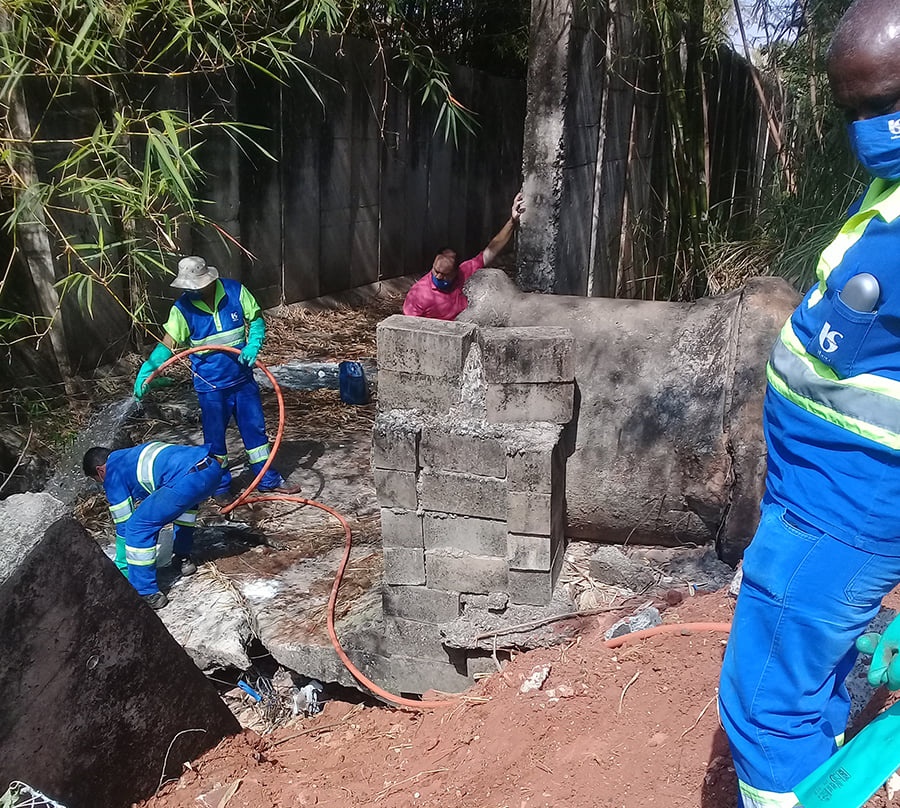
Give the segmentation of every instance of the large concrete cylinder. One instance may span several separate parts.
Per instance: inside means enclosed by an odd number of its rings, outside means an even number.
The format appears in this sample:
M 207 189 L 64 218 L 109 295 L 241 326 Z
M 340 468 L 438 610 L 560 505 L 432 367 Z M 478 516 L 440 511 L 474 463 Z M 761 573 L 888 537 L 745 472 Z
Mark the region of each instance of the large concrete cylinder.
M 564 325 L 576 338 L 576 417 L 571 426 L 566 488 L 569 537 L 603 542 L 680 545 L 716 543 L 720 558 L 735 564 L 755 531 L 764 481 L 765 449 L 761 420 L 767 358 L 778 331 L 800 299 L 798 294 L 781 278 L 756 278 L 739 291 L 686 304 L 522 293 L 501 270 L 487 269 L 475 274 L 465 289 L 471 304 L 458 319 L 488 326 Z

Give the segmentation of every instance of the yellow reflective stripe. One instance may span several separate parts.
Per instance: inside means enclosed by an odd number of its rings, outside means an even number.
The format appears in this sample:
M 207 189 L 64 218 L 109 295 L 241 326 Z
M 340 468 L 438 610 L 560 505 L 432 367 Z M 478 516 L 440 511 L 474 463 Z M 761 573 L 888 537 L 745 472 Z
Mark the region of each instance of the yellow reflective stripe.
M 270 451 L 269 443 L 263 445 L 252 449 L 245 450 L 250 463 L 256 463 L 265 461 L 269 457 Z
M 800 804 L 794 792 L 774 792 L 757 789 L 738 779 L 738 785 L 743 802 L 744 808 L 794 808 Z
M 900 189 L 900 185 L 895 181 L 874 178 L 864 197 L 860 210 L 874 209 L 887 222 L 891 222 L 900 215 L 900 194 L 896 193 Z
M 162 450 L 166 448 L 167 444 L 160 442 L 154 442 L 147 445 L 141 452 L 139 456 L 136 475 L 139 483 L 148 493 L 152 493 L 156 488 L 153 472 L 153 466 L 156 458 Z
M 845 733 L 841 733 L 835 737 L 835 743 L 838 748 L 841 748 L 845 743 Z
M 840 413 L 814 400 L 796 393 L 778 375 L 771 366 L 767 365 L 767 379 L 775 390 L 801 408 L 837 426 L 892 449 L 900 450 L 900 435 L 893 431 L 877 427 L 851 415 Z
M 228 455 L 213 455 L 217 460 L 222 470 L 225 471 L 228 467 Z
M 126 560 L 129 565 L 140 566 L 151 566 L 156 563 L 157 553 L 156 546 L 148 548 L 140 548 L 126 545 L 125 549 L 126 553 Z
M 207 337 L 199 339 L 192 338 L 190 341 L 191 347 L 201 347 L 213 345 L 220 345 L 233 346 L 238 344 L 244 340 L 245 336 L 245 330 L 243 325 L 240 327 L 226 331 L 218 332 Z
M 877 215 L 888 223 L 900 216 L 900 183 L 875 178 L 869 186 L 861 203 L 859 211 L 846 221 L 833 241 L 821 253 L 816 269 L 819 285 L 806 302 L 809 309 L 820 301 L 825 291 L 826 281 L 831 271 L 840 264 L 847 252 L 860 238 L 871 220 Z
M 117 524 L 127 520 L 133 512 L 133 499 L 130 497 L 122 502 L 109 506 L 109 510 L 114 523 Z
M 832 270 L 840 264 L 848 250 L 857 243 L 862 236 L 869 223 L 879 212 L 874 209 L 862 210 L 848 219 L 832 242 L 822 251 L 817 266 L 816 272 L 820 282 L 817 291 L 824 292 L 825 281 Z
M 174 520 L 174 524 L 184 526 L 194 526 L 197 520 L 198 512 L 197 510 L 188 510 L 179 516 L 178 518 Z

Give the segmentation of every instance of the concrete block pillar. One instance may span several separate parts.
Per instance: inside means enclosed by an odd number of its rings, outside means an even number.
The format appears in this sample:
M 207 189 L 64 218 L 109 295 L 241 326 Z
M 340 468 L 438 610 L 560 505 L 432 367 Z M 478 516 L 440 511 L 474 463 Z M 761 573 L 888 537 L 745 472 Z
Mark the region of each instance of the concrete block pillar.
M 499 603 L 541 605 L 550 602 L 565 552 L 565 464 L 563 427 L 574 418 L 574 338 L 564 327 L 478 329 L 463 324 L 397 316 L 386 319 L 378 328 L 379 408 L 373 433 L 373 461 L 377 492 L 383 514 L 385 645 L 391 656 L 391 675 L 398 690 L 415 692 L 424 689 L 459 690 L 471 683 L 467 652 L 441 643 L 441 626 L 458 618 L 464 597 L 488 597 Z M 391 385 L 384 395 L 385 372 Z

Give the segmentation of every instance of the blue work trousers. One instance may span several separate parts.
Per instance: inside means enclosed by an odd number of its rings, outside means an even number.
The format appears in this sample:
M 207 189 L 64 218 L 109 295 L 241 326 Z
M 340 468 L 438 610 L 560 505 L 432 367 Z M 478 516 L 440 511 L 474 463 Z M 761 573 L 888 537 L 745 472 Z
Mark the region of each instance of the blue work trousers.
M 222 469 L 216 460 L 209 458 L 201 461 L 202 468 L 193 467 L 168 484 L 161 486 L 148 495 L 137 507 L 124 526 L 125 548 L 136 548 L 135 556 L 141 556 L 144 563 L 139 564 L 128 561 L 128 579 L 140 595 L 152 594 L 159 591 L 156 574 L 155 551 L 160 529 L 189 510 L 196 509 L 198 504 L 212 495 L 219 483 Z M 179 556 L 190 555 L 193 543 L 193 527 L 178 526 L 174 541 L 173 554 Z
M 743 579 L 721 673 L 720 714 L 728 736 L 741 791 L 741 805 L 789 804 L 760 798 L 757 791 L 784 796 L 834 752 L 846 728 L 851 702 L 844 682 L 856 659 L 855 641 L 878 611 L 882 599 L 900 580 L 900 557 L 876 555 L 842 542 L 796 518 L 779 505 L 766 504 L 757 531 L 743 558 Z
M 258 473 L 268 457 L 268 440 L 259 389 L 255 380 L 251 379 L 245 383 L 222 390 L 198 393 L 205 442 L 211 445 L 213 454 L 219 457 L 227 457 L 226 430 L 233 416 L 248 454 L 259 451 L 264 447 L 262 460 L 250 463 L 254 476 Z M 269 468 L 258 486 L 260 490 L 272 489 L 282 485 L 284 481 L 278 472 Z M 230 491 L 231 473 L 226 460 L 223 464 L 220 483 L 215 495 L 227 495 Z

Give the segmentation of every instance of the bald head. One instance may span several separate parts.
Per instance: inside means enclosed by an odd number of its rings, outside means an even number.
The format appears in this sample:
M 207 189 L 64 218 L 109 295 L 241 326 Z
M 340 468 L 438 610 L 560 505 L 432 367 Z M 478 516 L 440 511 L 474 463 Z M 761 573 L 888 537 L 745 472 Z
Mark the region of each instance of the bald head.
M 897 111 L 900 107 L 900 2 L 896 0 L 856 0 L 843 16 L 836 29 L 827 53 L 827 68 L 836 103 L 845 110 L 851 120 L 865 119 Z

